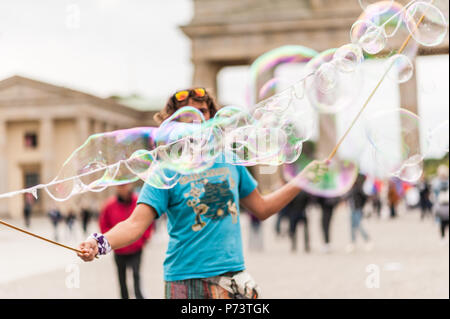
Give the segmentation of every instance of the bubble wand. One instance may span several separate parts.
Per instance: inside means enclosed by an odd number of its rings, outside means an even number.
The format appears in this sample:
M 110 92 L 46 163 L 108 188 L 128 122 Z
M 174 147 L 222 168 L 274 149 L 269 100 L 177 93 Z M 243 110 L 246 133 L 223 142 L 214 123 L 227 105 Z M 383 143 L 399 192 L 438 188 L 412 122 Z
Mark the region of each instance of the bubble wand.
M 373 97 L 379 88 L 396 61 L 392 61 L 392 62 L 387 69 L 365 102 L 344 134 L 338 142 L 328 157 L 327 162 L 331 161 L 333 159 L 341 145 L 350 132 Z M 412 32 L 410 32 L 408 36 L 403 43 L 396 54 L 401 54 L 404 50 L 408 44 L 412 37 Z M 426 10 L 415 26 L 416 30 L 425 18 L 427 12 Z M 429 2 L 431 4 L 435 1 L 433 0 Z
M 0 219 L 0 224 L 11 228 L 18 231 L 22 232 L 26 234 L 37 238 L 48 242 L 52 244 L 57 245 L 64 248 L 71 250 L 78 253 L 83 254 L 83 252 L 77 249 L 59 243 L 43 237 L 25 230 L 7 223 L 1 220 Z

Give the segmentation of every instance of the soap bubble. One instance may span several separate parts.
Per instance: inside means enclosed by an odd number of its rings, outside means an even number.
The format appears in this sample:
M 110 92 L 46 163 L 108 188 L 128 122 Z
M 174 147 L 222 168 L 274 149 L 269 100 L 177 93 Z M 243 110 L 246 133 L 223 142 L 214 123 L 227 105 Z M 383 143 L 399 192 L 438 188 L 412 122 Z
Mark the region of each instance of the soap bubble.
M 422 45 L 427 46 L 435 46 L 440 44 L 444 41 L 447 31 L 448 26 L 445 18 L 442 12 L 438 8 L 431 4 L 423 1 L 419 1 L 412 4 L 407 10 L 405 14 L 405 20 L 409 31 L 414 39 L 415 40 Z
M 368 53 L 373 55 L 378 53 L 382 51 L 386 46 L 387 42 L 387 38 L 384 29 L 367 20 L 359 20 L 353 24 L 350 32 L 351 38 L 352 43 L 360 45 L 364 51 Z
M 375 0 L 358 0 L 361 8 L 365 11 L 375 4 L 382 3 L 383 3 L 382 10 L 379 10 L 378 13 L 382 13 L 389 9 L 392 5 L 394 1 L 392 0 L 383 1 Z
M 413 64 L 409 58 L 405 55 L 401 54 L 397 54 L 388 59 L 386 66 L 390 69 L 388 73 L 388 77 L 395 81 L 399 83 L 404 83 L 410 80 L 414 73 L 414 68 Z
M 313 74 L 305 79 L 305 85 L 306 95 L 312 107 L 323 113 L 337 113 L 350 106 L 358 96 L 360 86 L 362 85 L 361 76 L 358 68 L 353 72 L 342 72 L 342 61 L 335 62 L 334 56 L 337 51 L 336 49 L 332 49 L 323 52 L 310 61 L 307 65 L 307 74 Z
M 351 44 L 346 44 L 338 49 L 335 53 L 333 59 L 338 68 L 342 72 L 352 72 L 356 71 L 358 67 L 364 60 L 364 56 L 361 48 L 359 45 Z
M 370 117 L 366 124 L 366 130 L 367 136 L 372 148 L 375 164 L 379 173 L 384 177 L 396 177 L 408 182 L 415 182 L 421 177 L 423 170 L 423 165 L 424 153 L 421 149 L 419 135 L 420 118 L 411 112 L 403 109 L 394 109 L 396 110 L 382 111 Z
M 297 179 L 297 184 L 303 191 L 316 196 L 331 198 L 340 197 L 346 194 L 353 186 L 356 180 L 358 173 L 358 167 L 354 162 L 346 160 L 334 159 L 329 165 L 327 171 L 321 179 L 310 179 L 306 177 Z M 307 157 L 303 156 L 294 163 L 283 165 L 283 175 L 285 179 L 289 181 L 296 177 L 310 161 Z

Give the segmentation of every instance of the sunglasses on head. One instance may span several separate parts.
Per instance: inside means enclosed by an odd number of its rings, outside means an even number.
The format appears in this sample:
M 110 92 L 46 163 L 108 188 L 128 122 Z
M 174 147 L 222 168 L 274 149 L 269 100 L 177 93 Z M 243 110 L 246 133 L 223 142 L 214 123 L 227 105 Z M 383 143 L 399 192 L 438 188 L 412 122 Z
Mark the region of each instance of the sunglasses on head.
M 194 88 L 196 89 L 189 90 L 185 90 L 179 91 L 174 94 L 175 99 L 179 102 L 185 101 L 186 100 L 190 97 L 193 97 L 202 98 L 206 96 L 206 90 L 203 88 Z

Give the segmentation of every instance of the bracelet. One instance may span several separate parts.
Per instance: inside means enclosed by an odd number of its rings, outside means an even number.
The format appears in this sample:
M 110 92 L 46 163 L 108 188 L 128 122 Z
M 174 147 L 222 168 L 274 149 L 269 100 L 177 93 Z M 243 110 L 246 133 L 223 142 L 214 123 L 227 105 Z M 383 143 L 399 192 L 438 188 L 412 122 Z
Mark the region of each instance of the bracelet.
M 91 238 L 96 240 L 98 245 L 98 254 L 100 255 L 104 255 L 108 254 L 112 250 L 110 245 L 108 241 L 104 235 L 100 233 L 94 233 L 87 238 L 89 239 Z

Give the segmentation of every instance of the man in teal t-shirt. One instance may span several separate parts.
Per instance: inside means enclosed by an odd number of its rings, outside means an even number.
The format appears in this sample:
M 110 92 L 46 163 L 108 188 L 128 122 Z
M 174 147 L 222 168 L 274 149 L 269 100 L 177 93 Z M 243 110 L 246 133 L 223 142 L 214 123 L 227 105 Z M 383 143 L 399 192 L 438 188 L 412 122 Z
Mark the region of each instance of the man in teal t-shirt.
M 167 212 L 168 218 L 168 230 L 170 238 L 164 266 L 164 280 L 169 281 L 212 277 L 232 271 L 240 271 L 245 269 L 239 219 L 239 199 L 246 197 L 255 190 L 257 183 L 245 167 L 232 165 L 224 163 L 215 163 L 211 168 L 201 173 L 183 176 L 175 187 L 168 189 L 159 189 L 145 184 L 139 196 L 138 203 L 146 204 L 154 208 L 158 217 Z
M 264 220 L 275 214 L 295 198 L 301 190 L 298 181 L 315 174 L 321 175 L 326 168 L 325 163 L 314 161 L 307 166 L 298 177 L 292 180 L 273 193 L 262 196 L 256 188 L 257 184 L 246 168 L 216 161 L 212 167 L 200 173 L 183 176 L 172 189 L 159 189 L 145 184 L 141 192 L 136 209 L 128 219 L 118 224 L 105 234 L 93 233 L 89 239 L 79 245 L 79 257 L 86 261 L 93 261 L 97 254 L 103 255 L 114 249 L 123 247 L 137 240 L 154 220 L 164 214 L 168 215 L 168 230 L 170 237 L 166 258 L 164 264 L 165 298 L 257 298 L 260 292 L 255 283 L 245 270 L 241 239 L 239 205 L 245 206 L 257 219 Z M 178 91 L 168 101 L 165 108 L 154 117 L 157 121 L 162 122 L 180 108 L 189 105 L 200 111 L 206 120 L 213 117 L 218 108 L 211 96 L 202 88 Z

